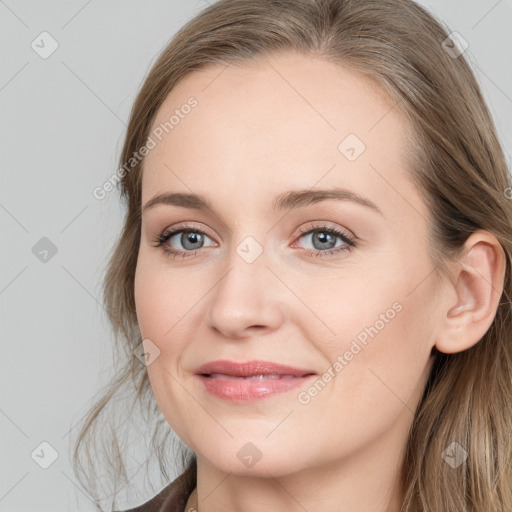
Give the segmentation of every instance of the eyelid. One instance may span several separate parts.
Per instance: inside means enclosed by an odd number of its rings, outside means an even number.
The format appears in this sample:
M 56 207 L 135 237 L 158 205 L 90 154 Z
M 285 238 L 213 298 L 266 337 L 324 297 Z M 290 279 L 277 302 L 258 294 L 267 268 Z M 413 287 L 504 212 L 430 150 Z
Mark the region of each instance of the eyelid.
M 359 243 L 359 238 L 349 230 L 329 221 L 314 220 L 307 223 L 299 228 L 298 232 L 295 236 L 294 241 L 289 247 L 297 247 L 297 242 L 303 237 L 315 232 L 324 230 L 331 233 L 334 236 L 342 240 L 343 246 L 323 251 L 312 249 L 302 249 L 307 254 L 318 252 L 318 256 L 324 254 L 326 258 L 340 251 L 353 249 L 358 247 Z M 156 243 L 155 247 L 160 247 L 170 239 L 179 233 L 188 231 L 202 232 L 213 241 L 213 246 L 219 246 L 215 236 L 209 228 L 203 225 L 199 226 L 194 222 L 186 221 L 184 222 L 169 226 L 159 233 L 153 241 Z M 196 254 L 203 251 L 204 247 L 191 251 L 184 251 L 180 249 L 165 250 L 168 254 L 172 253 L 176 255 Z
M 213 234 L 212 230 L 204 225 L 198 225 L 192 222 L 184 221 L 184 222 L 173 225 L 166 228 L 161 232 L 162 236 L 166 236 L 169 232 L 185 231 L 189 230 L 194 231 L 199 231 L 203 232 L 208 235 L 211 239 L 215 240 L 217 236 Z M 219 237 L 221 241 L 223 237 Z
M 351 231 L 344 227 L 334 224 L 329 221 L 315 220 L 317 221 L 309 221 L 306 225 L 301 227 L 298 231 L 298 235 L 295 239 L 299 239 L 303 236 L 309 233 L 323 229 L 333 230 L 341 233 L 349 239 L 355 241 L 360 239 Z
M 310 231 L 315 229 L 328 228 L 336 229 L 341 231 L 349 237 L 358 240 L 359 238 L 351 231 L 346 228 L 333 223 L 331 221 L 319 220 L 313 220 L 300 227 L 297 232 L 298 235 L 303 235 Z M 204 232 L 213 239 L 218 238 L 211 229 L 203 224 L 192 221 L 186 221 L 170 226 L 159 232 L 165 235 L 167 233 L 171 231 L 176 231 L 180 229 L 186 230 L 187 229 L 197 229 Z M 222 242 L 222 236 L 218 237 Z

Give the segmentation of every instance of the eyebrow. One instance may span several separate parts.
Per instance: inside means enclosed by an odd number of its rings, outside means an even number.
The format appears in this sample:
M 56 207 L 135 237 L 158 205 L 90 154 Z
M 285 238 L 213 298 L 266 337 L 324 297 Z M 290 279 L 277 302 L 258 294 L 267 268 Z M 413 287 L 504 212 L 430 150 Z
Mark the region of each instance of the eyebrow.
M 333 200 L 348 201 L 356 203 L 368 208 L 384 216 L 379 207 L 372 201 L 352 191 L 341 188 L 335 187 L 327 189 L 291 190 L 283 193 L 276 197 L 272 204 L 272 209 L 274 212 L 287 209 L 296 209 L 327 200 Z M 171 205 L 190 209 L 207 210 L 215 211 L 207 199 L 201 195 L 190 193 L 162 193 L 151 198 L 142 208 L 142 214 L 160 204 Z

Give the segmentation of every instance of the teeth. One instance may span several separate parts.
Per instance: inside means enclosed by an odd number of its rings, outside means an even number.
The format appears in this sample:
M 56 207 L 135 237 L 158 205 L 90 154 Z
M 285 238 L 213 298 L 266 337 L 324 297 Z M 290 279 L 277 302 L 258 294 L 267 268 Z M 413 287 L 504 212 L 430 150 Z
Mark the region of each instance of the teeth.
M 238 377 L 217 373 L 213 373 L 208 376 L 213 379 L 236 380 L 253 380 L 276 379 L 292 379 L 297 377 L 290 375 L 258 375 L 246 377 Z

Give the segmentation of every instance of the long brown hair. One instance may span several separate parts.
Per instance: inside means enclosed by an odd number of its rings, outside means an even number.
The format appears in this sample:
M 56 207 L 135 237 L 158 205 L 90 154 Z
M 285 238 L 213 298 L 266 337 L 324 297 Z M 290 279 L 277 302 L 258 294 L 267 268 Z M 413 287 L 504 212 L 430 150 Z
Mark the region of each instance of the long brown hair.
M 379 83 L 411 125 L 410 174 L 433 215 L 430 249 L 437 273 L 444 273 L 446 261 L 457 256 L 467 238 L 476 230 L 487 230 L 498 239 L 506 255 L 504 290 L 491 327 L 476 346 L 456 354 L 438 353 L 411 427 L 401 476 L 405 495 L 402 512 L 432 511 L 493 512 L 512 510 L 512 317 L 510 313 L 512 236 L 512 208 L 505 192 L 509 184 L 506 162 L 492 118 L 464 53 L 458 55 L 446 50 L 455 46 L 447 28 L 412 0 L 222 0 L 210 6 L 186 24 L 170 41 L 150 70 L 133 105 L 120 161 L 123 166 L 146 143 L 157 111 L 173 87 L 187 74 L 214 64 L 228 65 L 291 51 L 338 63 L 361 73 Z M 111 477 L 115 496 L 117 487 L 127 481 L 125 464 L 126 448 L 120 443 L 119 426 L 107 411 L 120 392 L 128 387 L 128 401 L 140 405 L 146 424 L 145 436 L 153 441 L 150 456 L 157 455 L 163 477 L 168 480 L 170 428 L 156 406 L 145 367 L 132 353 L 141 341 L 134 304 L 134 279 L 140 236 L 142 159 L 123 175 L 119 185 L 127 207 L 123 230 L 112 252 L 104 282 L 104 302 L 115 333 L 118 373 L 85 419 L 75 445 L 74 458 L 75 472 L 90 491 L 95 489 L 99 474 L 85 470 L 80 458 L 83 453 L 90 469 L 96 456 Z M 443 460 L 443 450 L 456 441 L 469 455 L 456 470 Z M 184 448 L 181 469 L 195 474 L 195 456 Z M 109 426 L 99 434 L 97 426 L 102 420 Z

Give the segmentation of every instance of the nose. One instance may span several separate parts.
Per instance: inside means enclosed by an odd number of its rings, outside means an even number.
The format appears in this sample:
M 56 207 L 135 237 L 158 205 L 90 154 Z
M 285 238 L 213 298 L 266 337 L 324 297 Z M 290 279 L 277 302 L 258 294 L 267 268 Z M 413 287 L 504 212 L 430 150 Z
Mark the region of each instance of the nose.
M 283 322 L 284 316 L 283 308 L 286 303 L 286 289 L 270 268 L 264 252 L 251 263 L 234 250 L 225 270 L 209 296 L 208 321 L 211 328 L 229 338 L 241 338 L 256 334 L 267 334 L 279 329 Z

